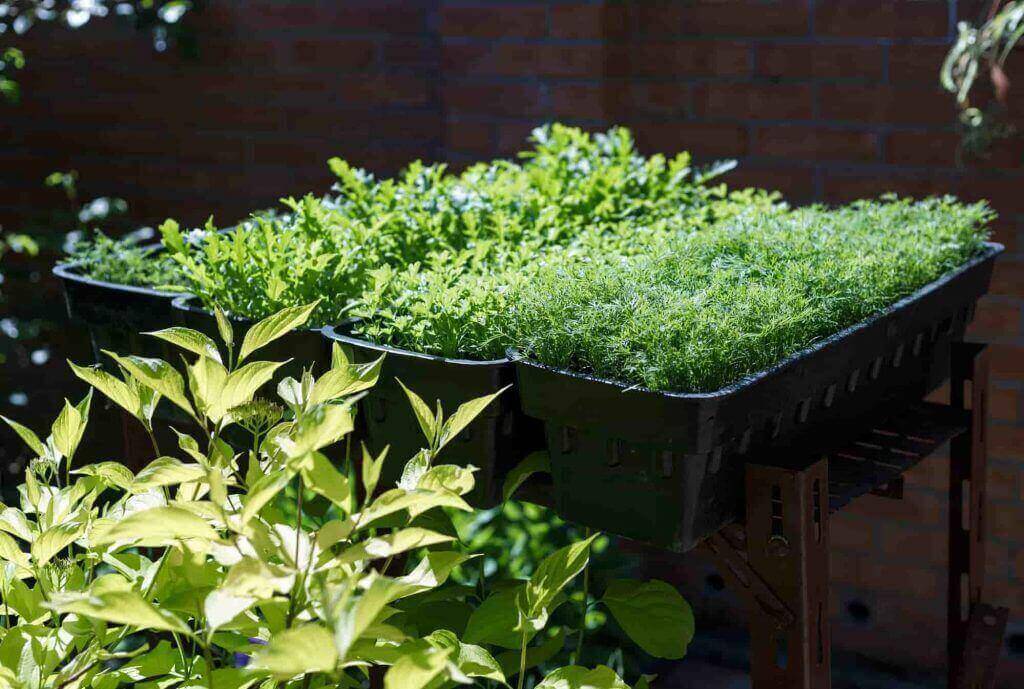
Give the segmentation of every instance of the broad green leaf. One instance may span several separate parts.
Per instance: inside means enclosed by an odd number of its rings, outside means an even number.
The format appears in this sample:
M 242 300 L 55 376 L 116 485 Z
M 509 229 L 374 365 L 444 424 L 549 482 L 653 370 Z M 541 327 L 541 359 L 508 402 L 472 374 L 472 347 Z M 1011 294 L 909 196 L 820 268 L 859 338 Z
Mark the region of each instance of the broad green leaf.
M 385 446 L 376 459 L 371 456 L 364 443 L 361 447 L 362 454 L 361 476 L 367 499 L 371 499 L 378 484 L 381 472 L 389 451 L 390 446 Z
M 174 457 L 164 456 L 154 460 L 136 475 L 130 489 L 134 493 L 141 493 L 156 488 L 200 480 L 206 477 L 206 471 L 197 464 L 186 464 Z
M 523 590 L 523 586 L 500 590 L 492 594 L 479 605 L 470 618 L 464 636 L 465 642 L 479 644 L 492 644 L 508 649 L 517 649 L 521 648 L 523 633 L 515 631 L 519 618 L 517 599 Z M 535 635 L 535 631 L 527 630 L 527 643 Z
M 438 434 L 437 423 L 434 415 L 430 410 L 426 403 L 414 392 L 407 388 L 401 380 L 397 380 L 399 384 L 405 392 L 413 409 L 414 414 L 429 445 L 432 449 Z
M 622 628 L 639 647 L 654 657 L 669 659 L 679 659 L 685 656 L 688 644 L 693 638 L 695 626 L 693 613 L 689 605 L 676 589 L 666 582 L 655 580 L 643 582 L 623 580 L 616 580 L 609 584 L 602 600 Z
M 369 538 L 345 550 L 334 560 L 335 564 L 346 564 L 352 562 L 390 557 L 414 549 L 454 541 L 452 537 L 422 528 L 416 527 L 402 529 L 377 537 Z
M 202 357 L 207 357 L 221 363 L 221 356 L 215 342 L 203 333 L 187 328 L 177 326 L 156 331 L 144 333 L 175 345 L 185 350 L 196 354 Z
M 429 469 L 420 477 L 417 488 L 434 491 L 448 491 L 460 495 L 465 495 L 472 491 L 475 485 L 474 473 L 475 467 L 465 467 L 454 465 L 439 465 Z
M 239 519 L 241 527 L 245 527 L 290 481 L 294 474 L 286 470 L 279 470 L 268 474 L 259 479 L 249 492 Z
M 232 566 L 221 585 L 215 590 L 209 593 L 204 601 L 204 610 L 209 627 L 213 630 L 223 626 L 259 601 L 270 599 L 277 593 L 288 593 L 293 588 L 295 575 L 253 557 L 245 557 Z
M 642 674 L 638 680 L 635 684 L 633 689 L 650 689 L 651 683 L 657 679 L 657 675 L 651 674 Z
M 426 450 L 421 450 L 404 465 L 402 474 L 397 483 L 398 488 L 405 491 L 414 491 L 418 486 L 421 478 L 425 475 L 431 464 L 430 457 L 430 452 Z
M 442 448 L 460 433 L 494 400 L 512 385 L 508 385 L 495 393 L 474 399 L 460 405 L 456 411 L 444 424 L 438 436 L 437 449 Z
M 451 493 L 442 493 L 418 490 L 410 492 L 399 489 L 393 489 L 380 495 L 361 513 L 358 523 L 360 528 L 365 528 L 380 518 L 391 515 L 407 509 L 411 517 L 415 517 L 430 509 L 441 507 L 449 507 L 469 512 L 473 509 L 460 497 Z
M 219 335 L 226 346 L 232 347 L 234 342 L 234 335 L 232 325 L 220 307 L 215 305 L 213 309 L 218 330 Z
M 243 339 L 238 359 L 239 364 L 245 360 L 250 354 L 274 340 L 303 325 L 321 301 L 317 301 L 307 305 L 286 308 L 252 326 Z
M 22 551 L 15 540 L 5 532 L 0 531 L 0 560 L 10 562 L 15 565 L 15 576 L 19 578 L 24 578 L 32 576 L 31 565 L 28 554 Z
M 118 575 L 105 575 L 96 580 L 89 590 L 52 595 L 49 607 L 61 613 L 74 613 L 91 618 L 143 629 L 161 630 L 191 635 L 191 631 L 187 624 L 169 611 L 160 609 L 144 599 L 138 592 L 130 588 L 126 581 Z
M 119 542 L 139 542 L 149 545 L 163 545 L 170 541 L 186 539 L 198 539 L 208 541 L 217 540 L 218 536 L 216 532 L 206 521 L 187 510 L 173 506 L 163 506 L 136 512 L 117 522 L 101 534 L 94 534 L 91 540 L 94 547 Z
M 451 654 L 449 658 L 463 675 L 470 677 L 481 677 L 497 681 L 503 684 L 507 681 L 499 664 L 491 654 L 485 649 L 476 645 L 462 643 L 453 632 L 446 630 L 439 630 L 428 635 L 425 639 L 431 646 L 441 649 L 451 649 Z
M 271 380 L 276 370 L 285 363 L 256 361 L 245 365 L 229 374 L 224 384 L 219 398 L 213 408 L 216 412 L 216 420 L 220 419 L 231 409 L 251 400 L 253 396 L 259 388 Z
M 535 689 L 631 689 L 611 668 L 601 665 L 592 670 L 581 666 L 570 666 L 559 668 L 549 673 Z
M 85 429 L 85 422 L 78 409 L 65 399 L 62 410 L 52 425 L 51 432 L 54 441 L 54 445 L 63 457 L 72 458 L 80 442 Z
M 310 404 L 319 404 L 357 393 L 372 387 L 377 383 L 381 366 L 384 359 L 383 355 L 376 360 L 367 364 L 357 366 L 349 365 L 333 367 L 322 375 L 315 383 L 310 397 Z
M 102 350 L 140 382 L 166 398 L 190 415 L 194 414 L 193 407 L 185 395 L 185 384 L 181 375 L 168 363 L 160 359 L 141 357 L 132 355 L 122 356 L 106 350 Z
M 196 402 L 198 412 L 218 423 L 228 407 L 220 404 L 229 373 L 224 366 L 219 362 L 206 357 L 201 357 L 186 368 L 191 393 Z
M 42 568 L 57 554 L 80 537 L 85 532 L 86 524 L 77 522 L 71 522 L 53 526 L 40 534 L 31 545 L 31 552 L 33 561 L 36 568 Z
M 395 580 L 403 587 L 400 597 L 404 597 L 442 586 L 448 579 L 452 571 L 458 566 L 471 559 L 473 556 L 454 551 L 430 551 L 411 572 Z
M 508 473 L 503 486 L 503 498 L 506 502 L 511 499 L 517 489 L 532 475 L 538 473 L 550 473 L 550 458 L 547 452 L 534 452 L 529 455 L 512 470 Z
M 566 633 L 564 628 L 559 627 L 552 636 L 550 636 L 537 646 L 527 647 L 525 669 L 531 669 L 548 662 L 564 649 Z M 519 674 L 521 660 L 520 655 L 520 650 L 509 650 L 503 652 L 496 657 L 505 675 L 510 678 Z
M 93 476 L 101 479 L 109 485 L 125 490 L 129 488 L 134 480 L 134 476 L 130 470 L 122 464 L 108 461 L 84 466 L 71 472 L 75 474 L 89 476 Z
M 0 530 L 11 534 L 25 541 L 30 542 L 34 540 L 35 536 L 35 530 L 32 524 L 28 520 L 24 512 L 16 508 L 6 507 L 0 511 Z M 25 474 L 27 479 L 29 474 Z
M 302 470 L 303 478 L 307 487 L 326 498 L 340 508 L 347 511 L 351 495 L 351 488 L 347 477 L 339 472 L 326 456 L 318 452 L 312 452 L 309 460 Z
M 350 587 L 334 590 L 329 615 L 333 628 L 333 643 L 340 660 L 347 661 L 350 648 L 366 631 L 386 607 L 402 593 L 403 585 L 395 580 L 372 574 L 369 584 L 361 591 Z
M 354 424 L 351 408 L 346 405 L 337 405 L 331 404 L 314 408 L 302 416 L 300 420 L 292 425 L 289 435 L 277 437 L 277 445 L 288 457 L 301 457 L 336 443 L 353 430 Z
M 452 654 L 452 649 L 439 649 L 428 647 L 402 656 L 388 670 L 384 678 L 384 689 L 424 689 L 437 686 L 437 682 L 448 674 L 449 658 Z
M 9 425 L 35 454 L 41 457 L 46 455 L 46 450 L 42 442 L 32 430 L 4 416 L 0 415 L 0 419 Z
M 542 615 L 556 596 L 563 590 L 566 585 L 581 572 L 588 562 L 590 547 L 599 534 L 594 534 L 589 538 L 562 548 L 548 556 L 539 564 L 526 585 L 524 600 L 527 608 L 523 612 L 531 619 Z

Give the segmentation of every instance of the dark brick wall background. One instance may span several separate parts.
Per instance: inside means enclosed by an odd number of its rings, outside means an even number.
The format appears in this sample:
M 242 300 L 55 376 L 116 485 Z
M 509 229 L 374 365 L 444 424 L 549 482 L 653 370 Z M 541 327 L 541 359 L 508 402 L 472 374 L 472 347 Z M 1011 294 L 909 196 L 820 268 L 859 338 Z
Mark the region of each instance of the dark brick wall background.
M 1001 145 L 986 164 L 957 167 L 954 103 L 936 83 L 939 66 L 959 18 L 975 19 L 983 3 L 959 0 L 680 0 L 676 2 L 380 0 L 223 0 L 190 17 L 201 50 L 198 60 L 152 52 L 148 39 L 110 21 L 97 21 L 80 31 L 40 26 L 20 42 L 30 62 L 20 77 L 25 95 L 20 106 L 0 106 L 0 223 L 9 231 L 45 214 L 55 197 L 40 184 L 52 169 L 78 169 L 85 194 L 116 194 L 131 201 L 135 221 L 152 223 L 170 215 L 196 223 L 212 213 L 224 225 L 287 194 L 325 190 L 331 179 L 323 161 L 336 154 L 381 173 L 392 172 L 413 158 L 461 163 L 516 151 L 534 124 L 555 119 L 594 128 L 628 124 L 647 152 L 691 150 L 702 160 L 735 156 L 741 164 L 731 183 L 777 188 L 795 202 L 839 202 L 889 191 L 915 195 L 953 193 L 969 199 L 988 198 L 1000 213 L 994 237 L 1007 246 L 971 335 L 994 343 L 989 534 L 989 599 L 1015 610 L 1002 667 L 1002 686 L 1024 686 L 1024 270 L 1024 173 L 1020 138 Z M 833 521 L 834 630 L 837 647 L 895 665 L 925 670 L 941 668 L 944 645 L 944 457 L 934 457 L 910 475 L 902 503 L 867 497 Z M 728 598 L 708 588 L 704 563 L 688 559 L 672 566 L 697 605 L 726 620 L 739 619 Z M 1011 112 L 1024 113 L 1024 49 L 1010 58 Z

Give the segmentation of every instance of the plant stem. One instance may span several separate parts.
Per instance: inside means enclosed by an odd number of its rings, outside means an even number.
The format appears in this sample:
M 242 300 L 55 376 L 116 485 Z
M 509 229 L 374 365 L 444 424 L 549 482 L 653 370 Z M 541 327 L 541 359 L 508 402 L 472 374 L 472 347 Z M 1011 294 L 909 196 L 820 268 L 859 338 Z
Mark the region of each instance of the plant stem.
M 517 689 L 523 689 L 525 680 L 526 664 L 527 638 L 525 631 L 523 632 L 522 639 L 520 657 L 519 677 L 517 683 Z
M 302 534 L 303 480 L 300 473 L 298 480 L 296 504 L 295 541 L 294 562 L 297 572 L 299 569 L 300 534 Z M 293 587 L 291 599 L 289 603 L 286 626 L 290 627 L 296 613 L 296 608 L 297 600 L 300 590 L 304 585 L 304 577 L 297 577 Z
M 205 661 L 205 672 L 208 689 L 215 689 L 213 678 L 213 660 L 208 644 L 201 644 Z
M 161 455 L 155 435 L 151 426 L 147 424 L 145 427 L 153 449 L 154 453 L 154 459 L 160 457 Z
M 580 626 L 578 633 L 577 642 L 573 662 L 578 664 L 580 661 L 586 628 L 586 621 L 588 608 L 589 588 L 589 570 L 590 558 L 588 557 L 587 563 L 584 567 L 583 572 L 583 595 Z M 592 534 L 591 530 L 588 526 L 585 531 L 585 538 L 590 538 Z

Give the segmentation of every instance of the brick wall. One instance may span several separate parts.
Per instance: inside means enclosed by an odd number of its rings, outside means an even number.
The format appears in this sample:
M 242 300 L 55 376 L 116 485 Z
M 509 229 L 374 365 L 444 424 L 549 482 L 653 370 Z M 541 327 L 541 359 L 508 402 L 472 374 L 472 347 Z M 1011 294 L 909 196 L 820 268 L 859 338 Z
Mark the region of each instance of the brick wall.
M 742 162 L 732 182 L 780 189 L 794 201 L 840 202 L 892 190 L 908 194 L 954 193 L 969 199 L 989 198 L 1000 213 L 994 236 L 1007 247 L 971 335 L 993 343 L 989 598 L 1015 611 L 1008 641 L 1018 651 L 1003 658 L 1004 686 L 1024 685 L 1024 461 L 1024 176 L 1020 138 L 1000 147 L 986 166 L 956 167 L 953 102 L 937 87 L 937 70 L 959 18 L 975 18 L 982 3 L 958 0 L 698 0 L 667 2 L 458 2 L 454 0 L 308 1 L 239 0 L 219 3 L 192 17 L 202 53 L 197 61 L 152 53 L 145 38 L 103 21 L 78 32 L 37 28 L 24 41 L 29 63 L 23 74 L 24 103 L 5 110 L 0 127 L 0 223 L 13 229 L 54 199 L 39 183 L 53 169 L 75 167 L 82 173 L 86 190 L 129 198 L 140 222 L 175 215 L 196 222 L 212 212 L 226 223 L 287 193 L 324 189 L 330 180 L 323 161 L 334 153 L 385 173 L 416 157 L 460 163 L 516 150 L 532 126 L 552 118 L 598 128 L 616 122 L 632 127 L 646 151 L 692 149 L 702 160 L 734 156 Z M 903 503 L 865 497 L 834 521 L 835 645 L 882 661 L 924 669 L 939 669 L 944 645 L 944 458 L 937 455 L 910 475 Z M 731 620 L 737 611 L 707 583 L 704 564 L 695 561 L 677 574 L 705 610 Z M 1024 49 L 1009 64 L 1015 112 L 1024 112 Z

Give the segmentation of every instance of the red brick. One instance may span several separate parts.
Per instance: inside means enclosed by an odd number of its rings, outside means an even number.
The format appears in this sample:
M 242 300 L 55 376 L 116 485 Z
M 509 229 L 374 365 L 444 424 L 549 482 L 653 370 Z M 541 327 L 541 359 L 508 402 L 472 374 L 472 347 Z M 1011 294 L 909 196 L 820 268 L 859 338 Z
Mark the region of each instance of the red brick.
M 993 378 L 997 380 L 1019 380 L 1024 379 L 1024 347 L 1002 344 L 992 344 L 990 348 L 990 364 Z
M 432 99 L 433 85 L 428 78 L 405 74 L 371 74 L 366 76 L 345 78 L 338 87 L 341 100 L 348 103 L 384 105 L 425 105 Z
M 532 83 L 527 84 L 517 83 L 490 83 L 452 80 L 444 85 L 443 94 L 445 105 L 454 113 L 481 113 L 519 117 L 541 114 L 544 110 L 543 97 L 539 85 Z
M 915 124 L 951 126 L 955 123 L 955 101 L 937 86 L 929 89 L 910 89 L 881 86 L 870 86 L 830 84 L 822 86 L 820 94 L 820 116 L 825 120 L 896 124 Z
M 876 197 L 880 194 L 891 191 L 900 195 L 918 197 L 955 192 L 955 178 L 928 173 L 906 173 L 896 170 L 889 174 L 875 174 L 871 175 L 849 174 L 841 170 L 826 170 L 824 176 L 824 200 L 833 203 L 843 203 L 862 198 Z
M 793 159 L 832 160 L 852 160 L 866 162 L 876 160 L 878 156 L 877 149 L 878 136 L 874 133 L 845 130 L 808 127 L 797 125 L 761 126 L 756 135 L 754 152 L 759 155 Z
M 1011 541 L 1020 542 L 1024 536 L 1024 505 L 1019 502 L 995 501 L 989 503 L 986 515 L 989 521 L 989 528 L 988 533 L 998 538 L 1007 539 Z
M 691 107 L 691 90 L 688 85 L 675 80 L 667 81 L 642 81 L 614 80 L 609 82 L 608 90 L 609 106 L 612 110 L 611 114 L 628 117 L 632 114 L 649 114 L 678 117 L 687 117 Z
M 649 122 L 631 123 L 639 145 L 644 151 L 671 153 L 690 151 L 699 156 L 718 157 L 744 156 L 748 148 L 746 128 L 737 125 L 702 123 L 680 122 Z
M 498 141 L 496 151 L 497 155 L 512 155 L 522 150 L 526 147 L 528 139 L 535 125 L 532 123 L 502 123 L 497 126 L 497 135 Z
M 324 38 L 326 39 L 304 39 L 296 41 L 293 45 L 293 55 L 296 63 L 303 66 L 317 66 L 339 70 L 365 69 L 372 64 L 376 56 L 376 44 L 369 40 Z
M 697 0 L 693 3 L 663 2 L 636 3 L 630 8 L 633 28 L 641 34 L 650 35 L 691 35 L 714 36 L 732 35 L 741 36 L 791 36 L 808 34 L 809 25 L 809 4 L 807 0 L 775 0 L 769 3 L 756 0 Z
M 915 45 L 894 45 L 889 48 L 889 76 L 892 83 L 925 86 L 931 86 L 937 83 L 940 68 L 944 61 L 948 48 L 944 45 Z
M 997 260 L 993 274 L 989 293 L 1001 295 L 1024 297 L 1024 261 L 1003 256 Z
M 543 37 L 547 31 L 547 8 L 542 4 L 505 6 L 489 4 L 482 4 L 471 6 L 444 6 L 441 11 L 441 33 L 447 37 L 462 36 L 479 38 L 518 37 Z
M 956 133 L 941 131 L 934 132 L 898 131 L 890 134 L 886 141 L 887 162 L 899 165 L 953 167 L 957 162 L 957 150 L 961 139 Z
M 991 388 L 989 395 L 989 415 L 991 419 L 1006 421 L 1014 423 L 1024 420 L 1022 413 L 1022 396 L 1018 390 L 1002 388 Z
M 597 120 L 603 119 L 606 115 L 606 99 L 609 89 L 599 84 L 560 83 L 551 86 L 550 91 L 554 115 L 558 118 Z
M 456 74 L 511 76 L 547 76 L 570 77 L 597 76 L 603 72 L 605 55 L 602 47 L 595 45 L 561 45 L 500 43 L 488 45 L 470 44 L 447 44 L 443 50 L 443 63 L 446 70 Z
M 621 4 L 610 4 L 606 2 L 589 2 L 591 3 L 551 4 L 549 8 L 551 36 L 556 38 L 586 40 L 602 40 L 622 37 L 628 33 L 628 8 Z
M 796 162 L 790 165 L 782 164 L 778 165 L 752 161 L 744 163 L 728 174 L 728 185 L 733 188 L 758 187 L 780 192 L 788 202 L 801 203 L 812 201 L 815 194 L 815 174 L 813 168 Z
M 396 38 L 382 42 L 382 61 L 386 66 L 434 67 L 440 64 L 441 51 L 437 41 L 430 39 L 406 38 Z
M 333 2 L 319 9 L 317 26 L 337 31 L 401 35 L 422 33 L 428 30 L 428 23 L 431 18 L 425 3 L 414 3 L 403 0 L 345 0 L 345 2 Z
M 450 120 L 446 123 L 445 132 L 445 146 L 451 150 L 471 153 L 481 156 L 488 156 L 494 151 L 495 145 L 494 127 L 488 123 L 458 120 Z
M 883 47 L 877 46 L 845 46 L 806 44 L 789 45 L 785 44 L 767 44 L 759 47 L 757 51 L 757 75 L 771 78 L 853 78 L 878 79 L 882 77 L 884 61 Z
M 608 46 L 607 68 L 610 75 L 617 76 L 746 76 L 751 73 L 750 60 L 751 47 L 747 44 L 717 41 L 713 42 L 700 41 L 644 42 Z
M 891 0 L 887 2 L 872 3 L 861 0 L 818 0 L 815 6 L 815 34 L 826 36 L 860 36 L 897 38 L 916 37 L 945 37 L 948 27 L 948 13 L 946 0 Z
M 813 93 L 811 87 L 806 85 L 775 85 L 712 83 L 697 87 L 694 92 L 694 107 L 696 116 L 706 118 L 749 119 L 811 119 L 813 106 Z

